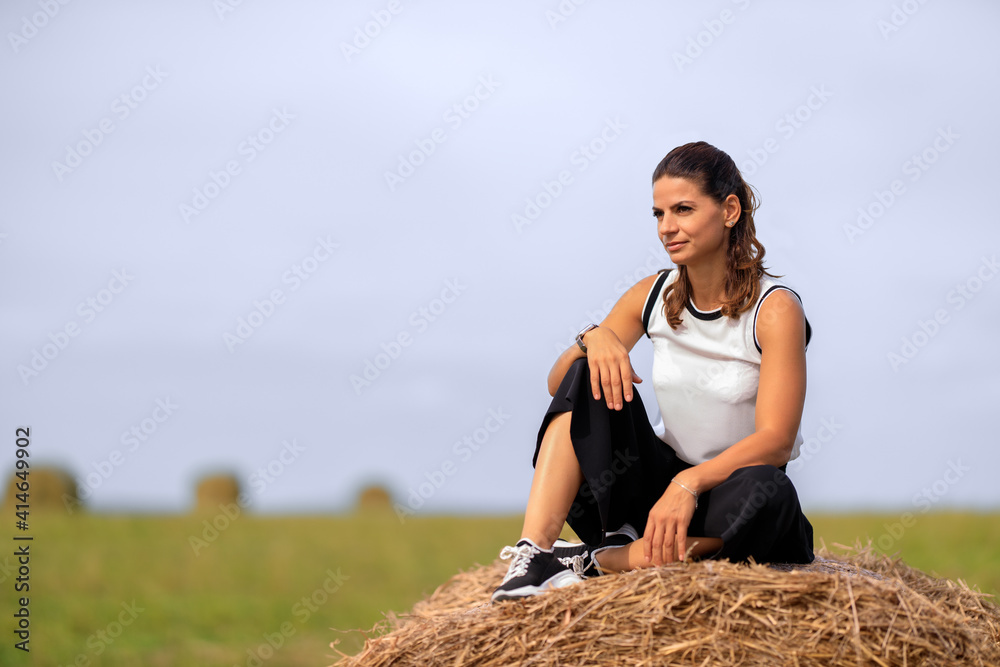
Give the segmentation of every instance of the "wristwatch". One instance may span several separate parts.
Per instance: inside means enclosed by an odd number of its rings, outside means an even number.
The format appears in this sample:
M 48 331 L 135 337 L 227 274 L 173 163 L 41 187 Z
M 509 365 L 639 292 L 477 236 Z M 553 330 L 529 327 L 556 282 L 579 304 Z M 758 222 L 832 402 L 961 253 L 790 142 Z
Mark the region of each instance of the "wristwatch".
M 582 329 L 577 335 L 575 339 L 577 344 L 582 351 L 586 354 L 587 352 L 587 348 L 583 341 L 583 337 L 590 331 L 598 327 L 598 325 L 591 323 Z

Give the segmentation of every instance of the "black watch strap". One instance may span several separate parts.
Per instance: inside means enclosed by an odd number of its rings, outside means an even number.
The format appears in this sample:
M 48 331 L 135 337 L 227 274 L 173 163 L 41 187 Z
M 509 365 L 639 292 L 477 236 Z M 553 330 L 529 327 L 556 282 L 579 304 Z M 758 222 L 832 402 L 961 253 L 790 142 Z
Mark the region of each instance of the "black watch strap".
M 582 351 L 586 354 L 587 352 L 587 348 L 583 341 L 583 337 L 590 331 L 598 327 L 598 325 L 594 324 L 589 324 L 577 334 L 576 339 L 576 343 Z

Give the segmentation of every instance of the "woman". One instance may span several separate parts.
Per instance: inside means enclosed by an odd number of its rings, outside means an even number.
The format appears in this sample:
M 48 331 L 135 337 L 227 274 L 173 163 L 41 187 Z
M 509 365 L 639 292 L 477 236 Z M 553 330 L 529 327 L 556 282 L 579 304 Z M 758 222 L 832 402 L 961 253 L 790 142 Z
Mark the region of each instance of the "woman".
M 757 203 L 730 156 L 713 146 L 701 141 L 675 148 L 662 160 L 653 173 L 653 212 L 659 237 L 676 268 L 647 277 L 626 292 L 601 324 L 588 326 L 554 364 L 547 381 L 553 399 L 540 430 L 534 458 L 535 470 L 520 541 L 500 554 L 514 560 L 492 600 L 514 599 L 581 581 L 581 576 L 655 566 L 693 556 L 741 561 L 809 563 L 813 558 L 811 525 L 802 514 L 795 489 L 783 471 L 801 444 L 800 423 L 806 388 L 805 349 L 811 333 L 797 294 L 776 282 L 763 267 L 764 247 L 756 240 L 753 216 Z M 642 382 L 631 365 L 629 352 L 644 334 L 652 340 L 654 352 L 652 380 L 663 423 L 652 428 L 633 384 Z M 585 542 L 575 545 L 557 539 L 566 521 Z

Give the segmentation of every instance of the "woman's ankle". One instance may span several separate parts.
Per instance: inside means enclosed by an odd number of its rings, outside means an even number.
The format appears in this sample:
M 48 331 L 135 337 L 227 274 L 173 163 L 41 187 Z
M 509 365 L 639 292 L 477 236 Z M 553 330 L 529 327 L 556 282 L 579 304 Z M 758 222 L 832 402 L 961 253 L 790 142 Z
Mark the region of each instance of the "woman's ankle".
M 594 557 L 595 565 L 601 574 L 606 574 L 625 571 L 631 569 L 629 562 L 629 549 L 631 545 L 618 546 L 601 549 Z
M 540 549 L 544 551 L 550 551 L 558 537 L 549 539 L 546 535 L 535 532 L 525 531 L 520 536 L 519 540 L 529 540 Z

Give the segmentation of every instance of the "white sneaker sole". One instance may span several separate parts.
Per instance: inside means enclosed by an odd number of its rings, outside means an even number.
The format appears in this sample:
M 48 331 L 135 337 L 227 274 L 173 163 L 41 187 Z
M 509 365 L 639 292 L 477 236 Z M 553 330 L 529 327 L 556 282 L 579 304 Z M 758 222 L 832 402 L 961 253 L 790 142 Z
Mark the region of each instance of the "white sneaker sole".
M 583 579 L 570 570 L 559 572 L 537 586 L 531 585 L 509 590 L 499 590 L 494 593 L 491 600 L 495 602 L 532 596 L 542 593 L 548 590 L 553 590 L 566 587 L 583 581 Z

